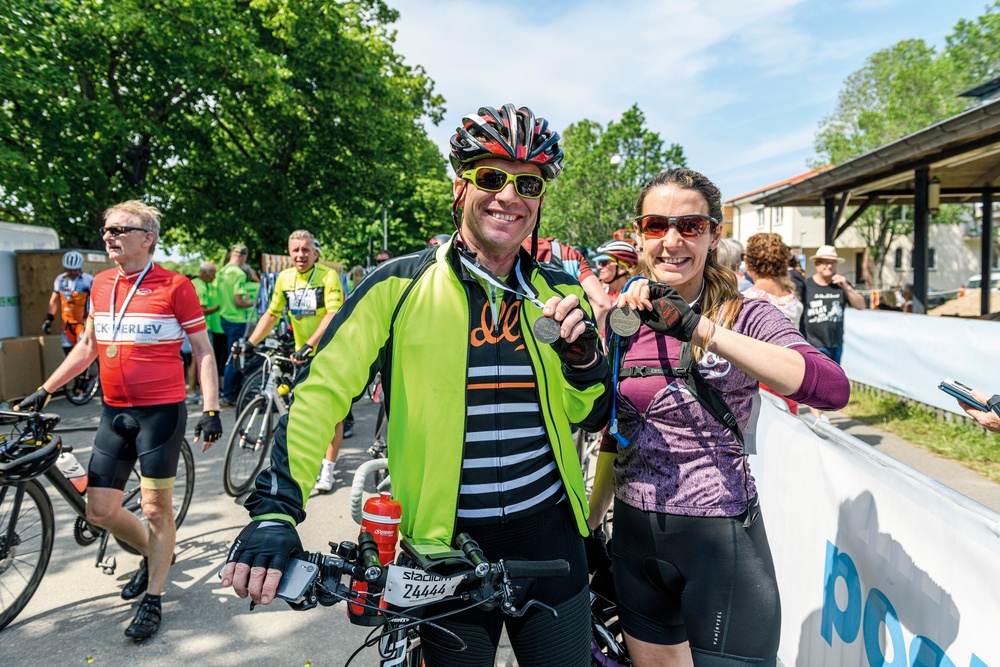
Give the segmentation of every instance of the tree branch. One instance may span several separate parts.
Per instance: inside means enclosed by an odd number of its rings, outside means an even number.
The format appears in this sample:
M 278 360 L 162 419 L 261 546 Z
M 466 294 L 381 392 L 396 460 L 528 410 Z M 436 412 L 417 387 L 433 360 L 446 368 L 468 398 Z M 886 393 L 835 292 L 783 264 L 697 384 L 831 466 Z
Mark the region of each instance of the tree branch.
M 214 109 L 209 109 L 212 116 L 223 130 L 226 133 L 237 148 L 247 159 L 253 159 L 249 152 L 245 149 L 233 131 L 226 125 L 215 111 Z

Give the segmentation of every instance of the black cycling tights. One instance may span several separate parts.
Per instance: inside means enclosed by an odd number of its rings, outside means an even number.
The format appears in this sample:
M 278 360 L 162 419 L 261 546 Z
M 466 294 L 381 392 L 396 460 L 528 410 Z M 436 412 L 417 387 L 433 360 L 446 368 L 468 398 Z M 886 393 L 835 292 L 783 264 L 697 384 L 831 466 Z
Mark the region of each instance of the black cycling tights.
M 638 640 L 661 645 L 675 645 L 688 640 L 696 667 L 762 666 L 774 665 L 780 634 L 780 606 L 773 564 L 761 515 L 748 527 L 743 527 L 745 517 L 691 517 L 641 511 L 616 499 L 614 516 L 613 569 L 623 630 Z
M 496 650 L 504 623 L 520 667 L 589 667 L 591 663 L 591 630 L 587 565 L 583 543 L 567 506 L 565 502 L 550 510 L 501 525 L 473 527 L 466 530 L 479 543 L 488 559 L 520 559 L 533 560 L 566 559 L 570 565 L 570 575 L 534 580 L 517 597 L 517 604 L 522 605 L 526 599 L 536 599 L 556 609 L 558 620 L 536 606 L 520 618 L 507 617 L 498 609 L 487 612 L 476 610 L 464 611 L 436 622 L 460 638 L 468 646 L 463 651 L 453 635 L 431 626 L 422 626 L 420 631 L 426 667 L 494 667 Z M 457 606 L 448 602 L 427 609 L 424 618 Z

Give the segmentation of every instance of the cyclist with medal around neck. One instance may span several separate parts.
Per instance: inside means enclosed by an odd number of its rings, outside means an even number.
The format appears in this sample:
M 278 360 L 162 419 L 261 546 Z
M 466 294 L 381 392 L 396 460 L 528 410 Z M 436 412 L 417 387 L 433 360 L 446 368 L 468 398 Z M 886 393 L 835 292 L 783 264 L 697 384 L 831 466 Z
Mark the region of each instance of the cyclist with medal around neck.
M 285 308 L 289 310 L 296 351 L 292 356 L 292 363 L 303 364 L 310 362 L 322 336 L 333 317 L 343 304 L 344 296 L 338 272 L 318 263 L 319 246 L 310 231 L 296 230 L 288 237 L 288 251 L 294 265 L 281 271 L 277 277 L 269 307 L 258 321 L 252 333 L 242 345 L 243 355 L 252 355 L 254 346 L 260 343 L 275 326 Z M 336 427 L 336 432 L 327 449 L 315 487 L 320 492 L 328 492 L 333 488 L 335 467 L 343 437 L 344 424 L 342 420 Z
M 151 258 L 160 233 L 160 210 L 133 199 L 107 209 L 100 232 L 110 258 L 119 266 L 99 273 L 93 280 L 90 315 L 82 338 L 52 375 L 15 409 L 42 410 L 53 392 L 98 359 L 104 403 L 88 469 L 87 520 L 133 546 L 143 557 L 141 564 L 122 590 L 123 599 L 133 599 L 146 592 L 125 635 L 139 642 L 156 633 L 161 621 L 161 597 L 172 561 L 176 534 L 172 506 L 172 492 L 187 419 L 184 371 L 180 353 L 184 332 L 189 337 L 203 388 L 205 410 L 195 429 L 195 444 L 204 436 L 203 453 L 223 434 L 218 412 L 218 376 L 202 310 L 190 280 L 153 263 Z M 123 490 L 137 459 L 140 471 L 141 504 L 149 529 L 122 507 Z
M 490 559 L 565 559 L 570 565 L 569 576 L 534 580 L 527 595 L 557 610 L 558 619 L 534 606 L 522 618 L 505 620 L 508 634 L 521 667 L 581 667 L 590 664 L 590 621 L 588 577 L 585 549 L 587 501 L 570 424 L 593 430 L 605 425 L 610 402 L 609 369 L 580 283 L 557 268 L 539 266 L 520 243 L 536 234 L 546 183 L 561 172 L 563 157 L 558 135 L 528 109 L 505 105 L 499 110 L 487 106 L 466 117 L 451 140 L 454 179 L 453 221 L 458 230 L 447 243 L 380 264 L 355 290 L 331 322 L 305 375 L 299 379 L 289 415 L 278 424 L 270 466 L 257 477 L 256 489 L 246 503 L 254 520 L 236 537 L 221 582 L 261 604 L 273 600 L 285 563 L 302 548 L 294 526 L 305 518 L 304 504 L 322 451 L 354 400 L 381 369 L 389 418 L 388 455 L 394 493 L 402 506 L 400 535 L 425 554 L 451 549 L 456 533 L 469 532 Z M 471 609 L 420 628 L 427 666 L 492 665 L 505 618 L 500 610 Z M 452 602 L 429 606 L 428 615 L 451 610 Z M 456 634 L 469 648 L 458 652 Z

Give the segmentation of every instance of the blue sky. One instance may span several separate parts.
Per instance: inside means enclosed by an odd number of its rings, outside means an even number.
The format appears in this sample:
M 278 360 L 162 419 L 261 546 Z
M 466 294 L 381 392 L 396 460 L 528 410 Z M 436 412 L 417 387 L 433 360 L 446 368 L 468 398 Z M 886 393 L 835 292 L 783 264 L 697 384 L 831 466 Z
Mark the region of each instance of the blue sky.
M 820 120 L 833 112 L 844 80 L 863 65 L 868 56 L 903 39 L 920 38 L 940 49 L 958 21 L 985 14 L 986 0 L 753 0 L 707 0 L 626 2 L 519 0 L 484 2 L 464 0 L 386 0 L 399 11 L 396 47 L 410 65 L 422 64 L 446 102 L 445 120 L 439 126 L 427 125 L 432 140 L 446 152 L 448 140 L 462 116 L 485 104 L 497 106 L 506 102 L 529 106 L 558 129 L 585 118 L 606 124 L 637 102 L 647 117 L 647 126 L 668 142 L 682 145 L 690 167 L 703 172 L 718 184 L 725 200 L 805 171 Z M 483 71 L 486 63 L 496 66 L 493 72 Z

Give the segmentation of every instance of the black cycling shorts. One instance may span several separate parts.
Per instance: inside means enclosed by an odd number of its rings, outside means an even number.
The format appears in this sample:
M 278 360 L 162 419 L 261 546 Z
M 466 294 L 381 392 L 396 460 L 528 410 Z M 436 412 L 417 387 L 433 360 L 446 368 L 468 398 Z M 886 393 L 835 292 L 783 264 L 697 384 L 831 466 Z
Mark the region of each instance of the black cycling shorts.
M 745 514 L 735 517 L 694 517 L 642 511 L 616 499 L 612 542 L 613 570 L 623 631 L 637 639 L 658 645 L 676 645 L 688 640 L 697 665 L 774 665 L 780 634 L 780 604 L 773 563 L 761 515 L 745 528 Z
M 177 469 L 181 446 L 186 428 L 187 413 L 184 402 L 169 404 L 139 407 L 117 408 L 104 405 L 94 444 L 88 471 L 90 487 L 123 489 L 138 459 L 139 463 L 142 487 L 155 489 L 172 488 Z
M 557 609 L 558 620 L 536 606 L 519 619 L 506 616 L 498 609 L 486 612 L 476 609 L 462 612 L 434 622 L 461 638 L 468 647 L 461 651 L 453 635 L 432 626 L 421 626 L 420 631 L 426 664 L 430 667 L 493 667 L 504 622 L 519 665 L 523 667 L 589 667 L 591 663 L 591 633 L 587 562 L 583 542 L 567 502 L 563 502 L 549 510 L 503 524 L 467 527 L 459 524 L 457 532 L 467 532 L 477 541 L 488 560 L 531 560 L 565 559 L 571 567 L 567 576 L 536 579 L 517 595 L 518 606 L 530 599 L 537 600 Z M 468 604 L 445 602 L 428 608 L 423 615 L 424 619 Z

